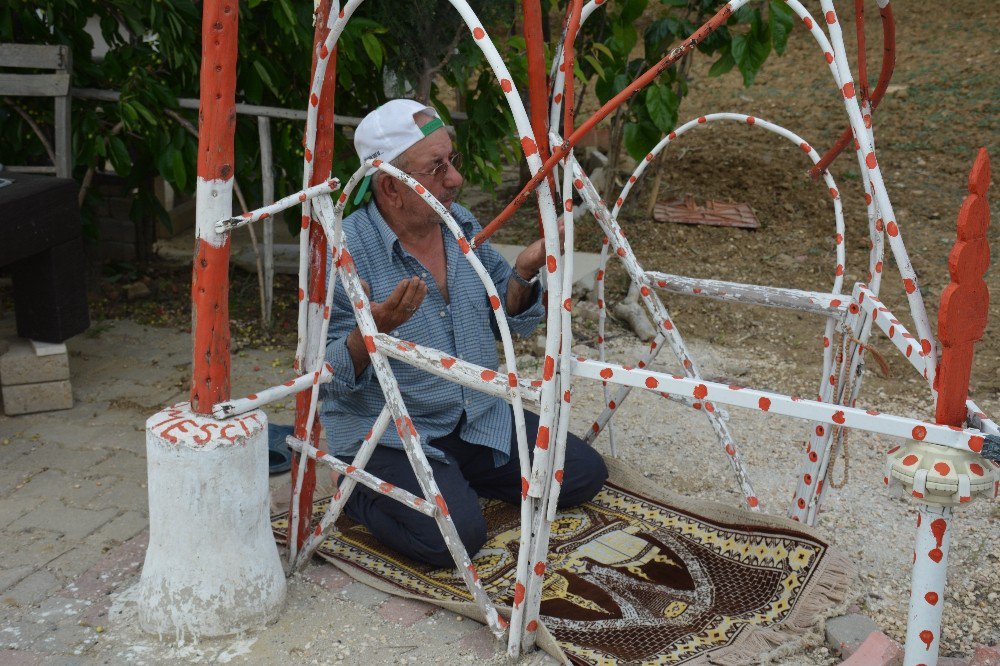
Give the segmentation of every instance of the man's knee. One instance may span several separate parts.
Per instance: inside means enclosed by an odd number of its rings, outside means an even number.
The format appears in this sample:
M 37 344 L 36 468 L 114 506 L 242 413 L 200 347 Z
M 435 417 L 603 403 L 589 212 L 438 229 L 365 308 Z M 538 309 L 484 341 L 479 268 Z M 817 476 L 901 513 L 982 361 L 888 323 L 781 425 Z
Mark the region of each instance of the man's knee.
M 471 560 L 487 541 L 487 525 L 482 513 L 478 511 L 452 514 L 452 520 L 463 545 Z M 425 548 L 421 558 L 428 563 L 438 567 L 451 568 L 456 566 L 452 555 L 436 522 L 430 521 L 434 523 L 426 529 L 422 535 Z
M 559 507 L 575 506 L 593 499 L 603 486 L 608 477 L 608 470 L 601 456 L 595 449 L 581 441 L 575 444 L 567 443 L 567 455 L 562 486 L 558 503 Z

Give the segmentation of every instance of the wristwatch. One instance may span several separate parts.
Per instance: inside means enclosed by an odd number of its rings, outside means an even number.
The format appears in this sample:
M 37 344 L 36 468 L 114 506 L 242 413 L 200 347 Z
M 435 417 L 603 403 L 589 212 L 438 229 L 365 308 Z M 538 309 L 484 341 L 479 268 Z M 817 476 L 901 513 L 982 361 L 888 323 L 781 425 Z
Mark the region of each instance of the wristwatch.
M 539 274 L 537 273 L 529 280 L 524 279 L 518 272 L 516 268 L 512 268 L 511 277 L 519 284 L 526 288 L 530 288 L 539 281 Z

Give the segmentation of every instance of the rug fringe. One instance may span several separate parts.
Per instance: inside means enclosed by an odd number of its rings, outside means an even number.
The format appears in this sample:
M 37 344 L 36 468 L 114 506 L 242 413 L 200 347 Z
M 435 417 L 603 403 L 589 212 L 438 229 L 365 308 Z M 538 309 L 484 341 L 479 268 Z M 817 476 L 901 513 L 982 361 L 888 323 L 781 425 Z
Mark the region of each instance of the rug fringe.
M 838 551 L 828 550 L 823 561 L 819 566 L 807 590 L 800 596 L 807 601 L 800 602 L 779 626 L 764 628 L 750 628 L 729 647 L 715 651 L 707 655 L 707 663 L 717 666 L 749 666 L 755 664 L 769 664 L 779 659 L 784 659 L 805 649 L 821 644 L 825 635 L 825 619 L 844 614 L 848 607 L 858 599 L 859 593 L 852 589 L 852 583 L 857 580 L 856 570 L 848 556 Z

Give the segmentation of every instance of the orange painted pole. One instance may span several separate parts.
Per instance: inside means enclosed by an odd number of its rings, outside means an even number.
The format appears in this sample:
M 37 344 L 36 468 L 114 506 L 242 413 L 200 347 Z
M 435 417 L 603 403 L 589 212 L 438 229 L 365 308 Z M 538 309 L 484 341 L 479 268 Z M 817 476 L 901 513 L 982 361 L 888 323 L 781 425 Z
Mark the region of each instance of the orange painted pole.
M 883 33 L 883 60 L 878 82 L 870 98 L 870 106 L 873 111 L 883 98 L 891 79 L 895 63 L 895 26 L 892 6 L 889 4 L 879 10 L 882 21 Z M 825 152 L 819 161 L 808 172 L 812 178 L 817 179 L 836 158 L 853 140 L 852 130 L 848 127 L 843 132 L 839 139 Z M 861 79 L 863 87 L 867 89 L 867 78 Z M 870 118 L 865 122 L 870 124 Z
M 673 49 L 660 61 L 650 68 L 592 115 L 564 141 L 563 145 L 554 147 L 551 156 L 544 162 L 542 167 L 528 182 L 521 191 L 474 239 L 474 245 L 478 246 L 499 229 L 527 200 L 529 195 L 572 147 L 598 123 L 612 113 L 616 108 L 653 81 L 664 71 L 693 49 L 704 39 L 722 25 L 733 13 L 728 3 L 694 33 L 683 41 L 682 45 Z
M 325 71 L 321 93 L 317 102 L 317 125 L 315 149 L 311 157 L 312 171 L 308 186 L 321 184 L 330 178 L 332 170 L 334 139 L 334 102 L 337 51 L 335 48 Z M 322 226 L 317 220 L 303 217 L 301 233 L 308 233 L 308 295 L 308 309 L 323 312 L 327 279 L 327 238 Z M 297 548 L 301 547 L 308 535 L 312 517 L 312 501 L 316 484 L 315 459 L 307 458 L 301 488 L 294 487 L 298 477 L 298 467 L 302 461 L 299 453 L 293 453 L 291 476 L 293 480 L 292 498 L 299 494 L 299 523 L 296 533 Z M 310 432 L 306 432 L 310 408 L 311 387 L 296 395 L 295 437 L 319 449 L 321 428 L 318 418 L 314 421 Z M 332 1 L 326 0 L 318 8 L 316 14 L 311 73 L 315 74 L 317 59 L 329 33 L 327 24 Z M 303 368 L 312 368 L 313 364 L 307 351 Z M 317 353 L 324 354 L 325 341 L 315 341 L 320 347 Z M 312 341 L 314 331 L 310 330 L 306 341 Z M 319 319 L 310 316 L 307 321 L 311 324 Z
M 565 78 L 564 91 L 564 104 L 563 135 L 571 135 L 574 129 L 575 115 L 575 97 L 574 92 L 575 74 L 575 39 L 580 26 L 583 0 L 573 0 L 570 9 L 570 17 L 564 45 L 564 61 L 563 65 Z
M 529 117 L 541 161 L 545 162 L 550 156 L 547 115 L 548 107 L 548 84 L 545 59 L 545 49 L 542 26 L 543 16 L 539 0 L 522 0 L 523 30 L 525 40 L 528 77 Z M 550 190 L 555 193 L 555 181 L 550 175 L 548 179 Z M 544 235 L 540 211 L 538 223 L 540 235 Z
M 228 303 L 229 236 L 214 232 L 214 222 L 231 216 L 234 167 L 235 100 L 238 18 L 238 0 L 205 0 L 202 33 L 202 61 L 200 75 L 199 139 L 197 173 L 196 247 L 192 278 L 192 311 L 193 363 L 190 396 L 191 408 L 195 413 L 211 415 L 214 404 L 230 398 L 230 343 Z

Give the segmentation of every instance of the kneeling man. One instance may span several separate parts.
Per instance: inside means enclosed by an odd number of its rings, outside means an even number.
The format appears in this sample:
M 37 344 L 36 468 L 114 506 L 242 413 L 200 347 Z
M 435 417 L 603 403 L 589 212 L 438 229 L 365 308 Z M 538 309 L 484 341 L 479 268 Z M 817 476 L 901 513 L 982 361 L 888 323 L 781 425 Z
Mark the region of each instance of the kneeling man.
M 360 188 L 370 187 L 373 199 L 344 220 L 345 239 L 370 297 L 373 316 L 379 331 L 437 349 L 462 360 L 496 370 L 498 363 L 492 310 L 484 286 L 440 217 L 416 193 L 392 177 L 373 170 Z M 521 475 L 511 408 L 505 401 L 445 380 L 403 363 L 391 361 L 403 398 L 462 541 L 471 557 L 486 543 L 487 527 L 479 505 L 479 497 L 521 502 Z M 472 213 L 454 202 L 463 180 L 458 170 L 461 160 L 435 110 L 410 100 L 393 100 L 371 112 L 358 126 L 353 142 L 361 160 L 379 157 L 414 177 L 448 208 L 469 239 L 482 229 Z M 350 461 L 385 403 L 348 296 L 337 283 L 326 356 L 334 371 L 333 381 L 323 388 L 324 401 L 320 413 L 331 454 Z M 379 541 L 412 558 L 437 566 L 453 567 L 452 559 L 434 520 L 359 484 L 344 508 L 349 516 L 365 525 Z M 533 332 L 544 312 L 537 274 L 546 261 L 543 241 L 537 240 L 518 255 L 513 268 L 487 242 L 475 251 L 497 287 L 511 331 L 523 336 Z M 599 454 L 578 437 L 569 434 L 559 506 L 572 506 L 592 499 L 606 480 L 607 470 Z M 396 431 L 388 428 L 365 469 L 377 477 L 417 495 L 423 496 Z M 524 412 L 530 448 L 538 428 L 538 415 Z

